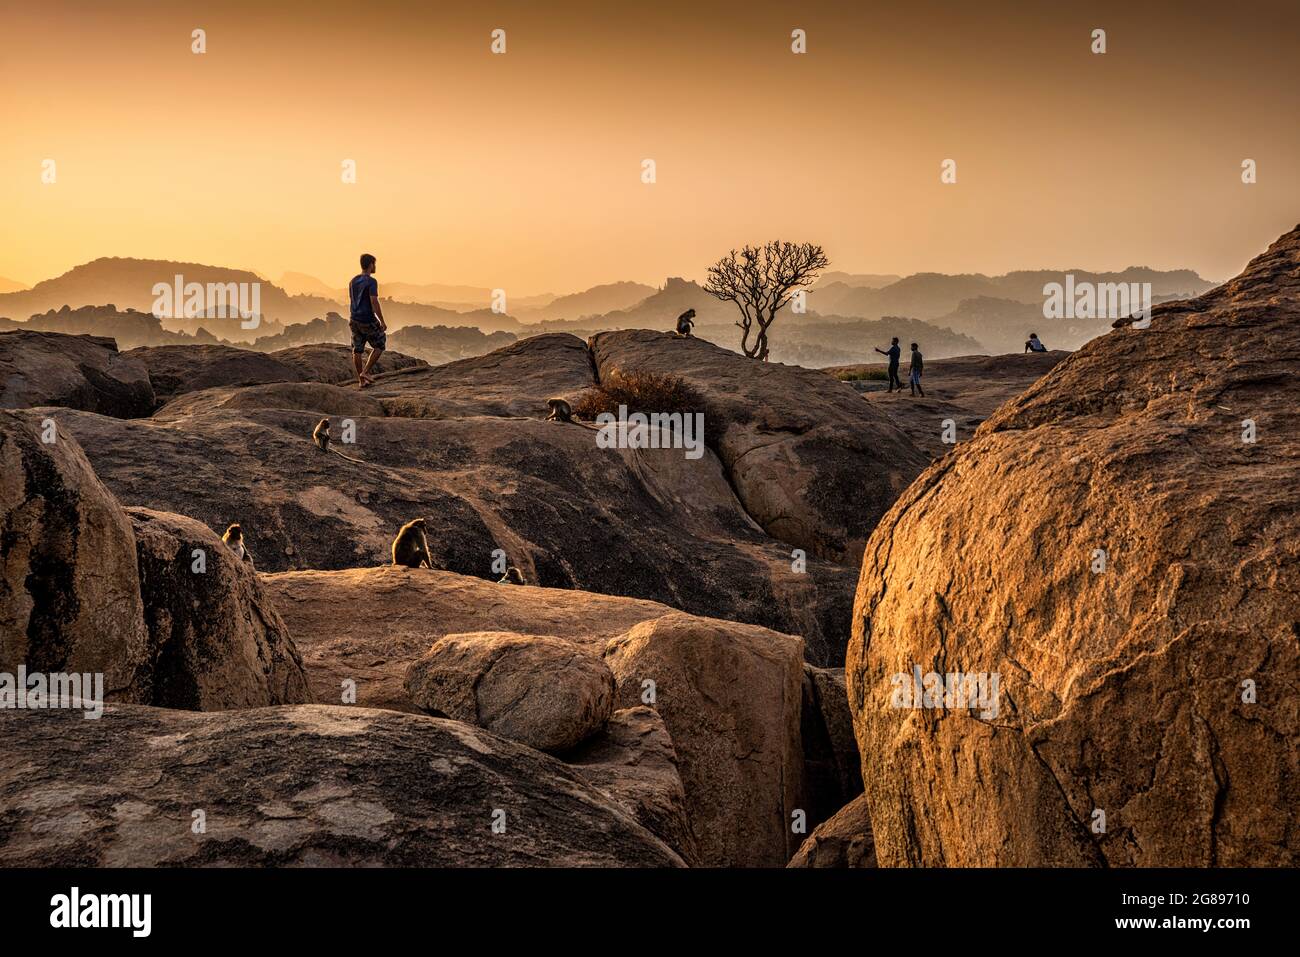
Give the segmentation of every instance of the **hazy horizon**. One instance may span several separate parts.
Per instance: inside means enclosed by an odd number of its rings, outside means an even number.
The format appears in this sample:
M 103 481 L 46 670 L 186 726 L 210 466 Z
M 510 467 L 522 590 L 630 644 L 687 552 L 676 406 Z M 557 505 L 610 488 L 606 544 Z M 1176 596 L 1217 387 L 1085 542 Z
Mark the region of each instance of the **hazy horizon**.
M 1216 282 L 1230 276 L 1296 221 L 1300 205 L 1300 135 L 1293 121 L 1300 68 L 1292 54 L 1295 8 L 1266 2 L 1255 17 L 1207 4 L 1168 4 L 1135 12 L 1118 3 L 1022 8 L 923 3 L 885 12 L 729 4 L 707 10 L 671 2 L 619 11 L 588 3 L 558 16 L 520 4 L 431 12 L 406 3 L 324 4 L 302 16 L 237 1 L 218 10 L 185 1 L 160 10 L 132 1 L 110 12 L 80 2 L 24 7 L 8 14 L 10 35 L 24 38 L 0 63 L 0 99 L 10 120 L 0 158 L 0 202 L 20 226 L 0 237 L 0 276 L 30 285 L 104 256 L 189 261 L 254 270 L 273 281 L 291 271 L 339 284 L 355 272 L 358 252 L 374 252 L 388 280 L 506 288 L 515 296 L 568 292 L 622 280 L 658 285 L 671 275 L 697 280 L 730 247 L 775 238 L 821 243 L 834 270 L 863 273 L 1002 273 L 1024 269 L 1191 269 Z M 1239 165 L 1247 157 L 1258 163 L 1258 183 L 1242 184 Z M 1092 28 L 1107 30 L 1107 54 L 1089 52 Z M 793 28 L 807 30 L 807 54 L 789 52 Z M 507 30 L 507 53 L 490 53 L 490 32 Z M 940 184 L 940 163 L 956 159 L 957 183 Z M 206 29 L 207 53 L 190 52 L 194 28 Z M 641 161 L 656 160 L 657 183 L 641 183 Z M 357 162 L 357 183 L 340 182 L 344 159 Z M 44 160 L 57 162 L 57 182 L 41 183 Z

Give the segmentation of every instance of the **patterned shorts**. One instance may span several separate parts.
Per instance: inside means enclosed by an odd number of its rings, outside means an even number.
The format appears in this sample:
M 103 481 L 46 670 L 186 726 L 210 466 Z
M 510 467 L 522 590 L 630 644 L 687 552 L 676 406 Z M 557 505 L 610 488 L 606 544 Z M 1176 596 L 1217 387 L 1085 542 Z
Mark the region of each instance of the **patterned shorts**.
M 362 323 L 352 320 L 349 324 L 352 342 L 352 351 L 356 354 L 364 353 L 367 343 L 373 349 L 381 351 L 386 348 L 386 332 L 376 323 L 370 324 Z

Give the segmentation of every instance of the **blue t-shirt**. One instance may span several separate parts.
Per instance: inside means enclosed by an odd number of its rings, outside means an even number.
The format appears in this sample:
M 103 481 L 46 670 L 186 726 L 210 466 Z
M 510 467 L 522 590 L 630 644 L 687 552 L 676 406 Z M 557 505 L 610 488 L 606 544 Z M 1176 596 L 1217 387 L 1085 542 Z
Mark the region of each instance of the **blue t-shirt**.
M 377 322 L 370 296 L 377 296 L 378 290 L 377 282 L 374 278 L 363 273 L 353 278 L 349 284 L 350 296 L 351 319 L 358 322 L 372 324 Z

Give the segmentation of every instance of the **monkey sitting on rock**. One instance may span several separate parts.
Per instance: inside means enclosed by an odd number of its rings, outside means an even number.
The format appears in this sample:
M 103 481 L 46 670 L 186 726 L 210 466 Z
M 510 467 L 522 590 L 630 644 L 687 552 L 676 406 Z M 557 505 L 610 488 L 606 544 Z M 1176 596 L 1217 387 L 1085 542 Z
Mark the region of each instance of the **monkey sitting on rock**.
M 233 523 L 226 530 L 222 537 L 222 541 L 235 553 L 237 557 L 252 566 L 253 562 L 251 555 L 244 542 L 241 526 L 237 523 Z
M 418 518 L 402 526 L 392 544 L 392 565 L 412 568 L 427 567 L 431 569 L 432 564 L 427 541 L 425 519 Z
M 509 566 L 502 578 L 498 580 L 497 584 L 506 584 L 525 585 L 526 582 L 518 568 L 514 566 Z
M 692 307 L 680 315 L 677 320 L 676 327 L 676 337 L 692 337 L 692 330 L 693 322 L 696 312 Z
M 343 453 L 336 448 L 331 447 L 330 422 L 329 418 L 323 418 L 317 425 L 312 434 L 313 441 L 319 449 L 325 452 L 332 452 L 349 461 L 359 464 L 365 464 L 360 460 Z
M 555 421 L 563 423 L 574 423 L 572 405 L 565 398 L 556 397 L 548 399 L 548 405 L 549 413 L 547 417 L 547 421 Z

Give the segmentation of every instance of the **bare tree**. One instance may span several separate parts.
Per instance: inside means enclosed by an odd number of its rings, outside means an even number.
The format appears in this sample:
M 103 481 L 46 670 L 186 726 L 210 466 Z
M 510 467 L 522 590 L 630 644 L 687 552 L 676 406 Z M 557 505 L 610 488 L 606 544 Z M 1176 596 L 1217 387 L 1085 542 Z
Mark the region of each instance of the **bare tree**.
M 768 330 L 782 308 L 788 304 L 794 291 L 812 283 L 819 272 L 830 264 L 821 246 L 812 244 L 771 241 L 760 247 L 746 246 L 738 252 L 734 250 L 709 268 L 704 290 L 722 301 L 735 302 L 743 318 L 737 324 L 742 330 L 741 350 L 748 356 L 766 361 L 769 353 Z M 754 343 L 750 344 L 750 334 L 755 334 Z

